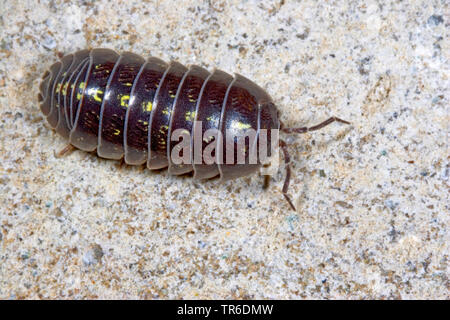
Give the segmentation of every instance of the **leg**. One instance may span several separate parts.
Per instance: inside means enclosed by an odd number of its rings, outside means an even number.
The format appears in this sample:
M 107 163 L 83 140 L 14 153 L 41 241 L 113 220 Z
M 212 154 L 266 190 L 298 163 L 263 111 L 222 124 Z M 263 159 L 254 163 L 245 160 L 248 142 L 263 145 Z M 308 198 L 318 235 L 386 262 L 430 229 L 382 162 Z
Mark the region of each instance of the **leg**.
M 269 185 L 270 185 L 270 181 L 272 176 L 270 175 L 263 175 L 264 180 L 263 184 L 263 188 L 264 190 L 268 189 Z M 270 166 L 270 164 L 264 164 L 263 167 L 266 168 Z
M 320 129 L 334 122 L 338 122 L 346 124 L 350 124 L 350 122 L 341 119 L 336 117 L 330 117 L 330 118 L 315 126 L 311 127 L 287 128 L 283 128 L 282 126 L 281 131 L 282 131 L 286 133 L 303 133 L 311 131 L 315 131 Z
M 292 209 L 292 210 L 296 211 L 295 207 L 287 193 L 288 191 L 290 180 L 291 173 L 290 162 L 290 157 L 287 148 L 287 144 L 282 140 L 280 140 L 279 144 L 284 156 L 285 167 L 286 169 L 286 174 L 285 181 L 283 186 L 282 193 Z
M 269 175 L 264 175 L 264 180 L 263 187 L 264 191 L 266 189 L 268 189 L 270 182 L 271 176 Z
M 75 150 L 76 149 L 73 145 L 69 144 L 68 145 L 58 152 L 57 153 L 55 152 L 54 154 L 55 158 L 60 158 L 69 154 Z
M 118 169 L 122 169 L 125 165 L 125 160 L 123 156 L 119 161 L 119 162 L 115 164 L 116 168 Z

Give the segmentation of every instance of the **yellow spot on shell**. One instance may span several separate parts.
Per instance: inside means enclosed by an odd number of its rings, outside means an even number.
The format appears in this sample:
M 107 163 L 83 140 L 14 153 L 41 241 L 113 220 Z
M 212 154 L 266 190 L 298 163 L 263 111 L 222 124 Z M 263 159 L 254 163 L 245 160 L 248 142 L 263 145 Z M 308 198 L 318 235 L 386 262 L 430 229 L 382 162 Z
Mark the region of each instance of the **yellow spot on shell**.
M 95 101 L 100 102 L 102 101 L 102 97 L 97 96 L 100 94 L 103 94 L 103 91 L 99 89 L 96 89 L 94 94 L 93 97 Z
M 124 86 L 128 86 L 131 87 L 132 85 L 132 83 L 128 82 L 124 84 L 126 85 Z
M 251 125 L 247 123 L 239 122 L 241 121 L 237 121 L 232 124 L 232 125 L 234 128 L 242 130 L 242 129 L 246 129 L 251 128 Z
M 62 94 L 64 95 L 68 94 L 67 93 L 68 84 L 70 83 L 66 82 L 63 87 Z
M 148 125 L 148 121 L 144 121 L 140 119 L 139 118 L 138 123 L 142 123 L 144 125 Z
M 61 83 L 57 83 L 59 84 L 57 85 L 55 93 L 61 92 L 60 91 L 61 87 Z
M 185 116 L 185 120 L 188 121 L 193 121 L 195 118 L 195 111 L 190 111 L 186 112 Z
M 85 82 L 81 82 L 79 85 L 79 89 L 84 89 L 85 87 Z M 77 95 L 77 100 L 80 100 L 82 96 L 82 93 L 78 92 Z
M 121 131 L 118 129 L 114 129 L 114 130 L 113 134 L 117 136 L 118 135 L 119 135 Z
M 152 109 L 152 102 L 150 101 L 146 102 L 148 103 L 143 102 L 142 105 L 144 113 L 145 112 L 150 112 Z
M 123 95 L 120 99 L 120 105 L 123 107 L 128 107 L 128 102 L 130 98 L 130 96 L 128 95 Z
M 160 128 L 159 132 L 163 134 L 165 134 L 169 127 L 166 125 L 162 125 Z
M 169 112 L 167 108 L 165 109 L 161 112 L 165 115 L 169 115 Z

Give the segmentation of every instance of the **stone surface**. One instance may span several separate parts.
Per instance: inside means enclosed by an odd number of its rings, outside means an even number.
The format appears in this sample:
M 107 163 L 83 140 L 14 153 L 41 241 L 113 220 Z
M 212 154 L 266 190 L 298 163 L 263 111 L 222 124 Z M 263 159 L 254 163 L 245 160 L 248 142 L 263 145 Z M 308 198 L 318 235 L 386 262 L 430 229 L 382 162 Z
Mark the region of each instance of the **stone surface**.
M 0 0 L 0 271 L 0 298 L 131 298 L 154 299 L 177 298 L 272 298 L 289 299 L 318 298 L 449 299 L 449 73 L 449 6 L 445 1 L 234 1 L 143 1 L 22 1 Z M 266 89 L 280 108 L 283 121 L 290 126 L 313 125 L 334 114 L 352 122 L 352 126 L 334 124 L 318 132 L 289 138 L 294 178 L 290 191 L 298 210 L 291 212 L 281 193 L 284 171 L 276 173 L 268 190 L 263 190 L 261 175 L 228 182 L 209 181 L 205 183 L 133 167 L 118 168 L 116 163 L 79 151 L 58 160 L 53 154 L 67 143 L 50 129 L 39 110 L 36 96 L 41 76 L 59 55 L 87 47 L 105 47 L 142 54 L 243 74 Z

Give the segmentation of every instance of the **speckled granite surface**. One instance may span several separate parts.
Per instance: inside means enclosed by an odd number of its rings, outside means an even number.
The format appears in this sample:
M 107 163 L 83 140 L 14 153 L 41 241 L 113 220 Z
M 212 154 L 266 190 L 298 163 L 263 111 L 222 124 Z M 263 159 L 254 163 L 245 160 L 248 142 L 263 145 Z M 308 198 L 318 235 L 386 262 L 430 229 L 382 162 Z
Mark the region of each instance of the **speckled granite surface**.
M 449 94 L 449 9 L 447 1 L 324 1 L 197 1 L 145 1 L 24 1 L 0 0 L 0 206 L 0 298 L 140 298 L 151 299 L 178 298 L 384 298 L 449 298 Z M 116 163 L 79 151 L 59 160 L 53 154 L 65 146 L 65 141 L 49 129 L 38 108 L 36 96 L 40 77 L 60 53 L 100 46 L 150 55 L 241 73 L 267 89 L 281 109 L 283 121 L 289 125 L 315 124 L 333 114 L 353 122 L 353 126 L 332 125 L 317 133 L 290 138 L 294 177 L 290 192 L 298 208 L 293 213 L 281 196 L 283 170 L 273 177 L 270 190 L 262 190 L 263 178 L 258 175 L 221 184 L 217 180 L 204 183 L 132 167 L 118 168 Z

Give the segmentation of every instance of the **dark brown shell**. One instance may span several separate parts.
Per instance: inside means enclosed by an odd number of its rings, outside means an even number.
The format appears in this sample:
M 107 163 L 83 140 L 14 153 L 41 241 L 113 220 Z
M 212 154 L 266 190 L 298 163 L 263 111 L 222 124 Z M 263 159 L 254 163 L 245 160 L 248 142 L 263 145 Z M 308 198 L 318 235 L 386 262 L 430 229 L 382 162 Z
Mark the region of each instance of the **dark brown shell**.
M 228 150 L 237 150 L 236 140 L 227 139 L 226 133 L 229 129 L 236 137 L 243 133 L 245 128 L 253 128 L 259 136 L 260 129 L 279 129 L 278 112 L 269 95 L 253 82 L 238 74 L 232 76 L 220 70 L 211 73 L 201 67 L 193 65 L 188 68 L 176 62 L 167 63 L 155 57 L 146 58 L 127 52 L 119 54 L 109 49 L 93 49 L 79 51 L 65 56 L 50 67 L 44 76 L 40 88 L 39 100 L 41 109 L 50 124 L 58 133 L 67 138 L 73 146 L 86 151 L 96 151 L 99 156 L 110 159 L 124 159 L 127 164 L 134 165 L 147 164 L 148 169 L 159 169 L 168 167 L 170 174 L 178 175 L 193 172 L 195 178 L 212 178 L 219 175 L 223 179 L 232 179 L 250 174 L 258 170 L 261 164 L 248 164 L 249 152 L 257 152 L 259 145 L 246 143 L 245 164 L 224 164 Z M 170 155 L 177 142 L 170 140 L 171 133 L 178 129 L 185 129 L 193 136 L 200 121 L 202 133 L 209 129 L 215 129 L 223 134 L 223 150 L 215 155 L 217 161 L 212 164 L 204 163 L 173 164 Z M 190 156 L 192 161 L 195 146 L 191 143 Z M 207 146 L 202 141 L 201 151 Z

